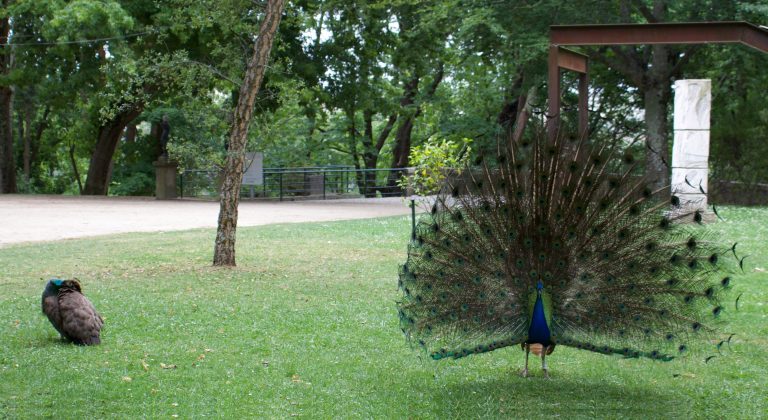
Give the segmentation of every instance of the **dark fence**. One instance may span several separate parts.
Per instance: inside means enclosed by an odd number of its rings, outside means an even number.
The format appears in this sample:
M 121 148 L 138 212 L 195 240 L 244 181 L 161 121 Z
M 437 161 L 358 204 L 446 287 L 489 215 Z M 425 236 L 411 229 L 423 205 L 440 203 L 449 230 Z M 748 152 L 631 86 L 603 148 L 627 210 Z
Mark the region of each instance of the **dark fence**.
M 716 180 L 709 183 L 710 193 L 709 201 L 718 204 L 724 204 L 748 206 L 763 206 L 768 205 L 768 184 L 756 183 L 746 183 L 734 181 L 728 181 Z
M 264 168 L 262 185 L 242 185 L 241 194 L 243 198 L 288 200 L 303 199 L 319 199 L 369 197 L 395 197 L 404 195 L 404 191 L 397 186 L 397 180 L 408 173 L 408 168 L 356 169 L 352 167 L 333 166 L 327 167 L 280 168 Z M 179 174 L 179 197 L 217 198 L 223 177 L 221 171 L 207 170 L 186 170 Z

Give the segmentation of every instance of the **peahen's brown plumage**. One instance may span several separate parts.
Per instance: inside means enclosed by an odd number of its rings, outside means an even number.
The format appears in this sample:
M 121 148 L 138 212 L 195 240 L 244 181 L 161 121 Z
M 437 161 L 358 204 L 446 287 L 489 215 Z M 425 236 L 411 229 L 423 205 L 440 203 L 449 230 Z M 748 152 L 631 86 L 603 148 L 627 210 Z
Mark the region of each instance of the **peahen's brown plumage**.
M 481 158 L 460 177 L 449 179 L 425 216 L 419 222 L 398 282 L 404 296 L 398 305 L 401 327 L 407 336 L 426 349 L 433 359 L 457 358 L 519 344 L 527 352 L 545 356 L 561 345 L 607 354 L 668 360 L 708 347 L 716 333 L 715 324 L 725 310 L 720 293 L 729 288 L 732 280 L 722 269 L 725 258 L 736 248 L 719 246 L 701 226 L 702 211 L 685 209 L 682 199 L 661 189 L 653 190 L 641 175 L 638 161 L 620 145 L 591 144 L 587 139 L 548 139 L 541 135 L 502 146 Z
M 91 345 L 100 344 L 100 332 L 104 323 L 102 318 L 93 305 L 82 293 L 81 285 L 76 279 L 68 280 L 52 279 L 47 284 L 42 295 L 42 311 L 47 316 L 51 323 L 64 339 L 79 345 Z

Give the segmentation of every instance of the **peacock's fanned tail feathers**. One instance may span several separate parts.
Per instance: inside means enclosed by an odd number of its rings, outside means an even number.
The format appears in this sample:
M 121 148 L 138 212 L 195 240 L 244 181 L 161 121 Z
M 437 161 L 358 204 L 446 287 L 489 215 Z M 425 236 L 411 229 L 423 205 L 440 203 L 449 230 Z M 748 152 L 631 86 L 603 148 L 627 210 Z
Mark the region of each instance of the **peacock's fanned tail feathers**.
M 724 309 L 720 294 L 731 285 L 730 277 L 722 273 L 721 265 L 732 249 L 714 244 L 703 227 L 678 221 L 701 221 L 700 211 L 684 212 L 680 198 L 663 190 L 653 191 L 637 173 L 635 158 L 615 147 L 590 145 L 586 140 L 558 140 L 551 142 L 542 137 L 503 148 L 478 162 L 459 177 L 448 182 L 417 226 L 416 239 L 409 246 L 407 262 L 400 268 L 399 285 L 404 295 L 398 304 L 401 327 L 406 335 L 428 350 L 433 359 L 458 358 L 526 342 L 531 311 L 528 303 L 539 279 L 551 297 L 551 329 L 553 343 L 602 353 L 667 360 L 711 344 L 714 326 Z

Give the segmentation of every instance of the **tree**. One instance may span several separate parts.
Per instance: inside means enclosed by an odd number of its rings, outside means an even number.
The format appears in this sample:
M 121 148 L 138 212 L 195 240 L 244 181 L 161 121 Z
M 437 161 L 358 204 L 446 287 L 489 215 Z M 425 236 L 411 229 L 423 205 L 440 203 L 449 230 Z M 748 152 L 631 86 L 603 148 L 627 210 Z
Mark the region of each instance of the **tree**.
M 12 20 L 7 7 L 13 2 L 9 0 L 2 0 L 2 17 L 0 17 L 0 77 L 5 80 L 0 85 L 0 193 L 13 193 L 17 192 L 16 179 L 16 171 L 13 148 L 13 130 L 12 126 L 13 116 L 13 101 L 14 87 L 8 80 L 13 67 L 13 48 L 9 42 L 12 31 Z
M 641 46 L 631 48 L 611 47 L 599 48 L 590 54 L 593 60 L 600 61 L 621 73 L 630 84 L 638 88 L 638 94 L 643 97 L 644 117 L 646 133 L 646 173 L 655 188 L 663 188 L 669 184 L 670 157 L 668 112 L 672 97 L 671 81 L 679 75 L 683 67 L 688 61 L 697 47 L 693 46 L 682 51 L 678 46 L 663 45 Z M 668 5 L 665 0 L 653 0 L 653 4 L 649 6 L 644 2 L 621 1 L 619 16 L 622 21 L 628 23 L 636 21 L 638 13 L 646 22 L 653 23 L 669 21 Z
M 92 105 L 98 112 L 96 131 L 95 143 L 92 149 L 85 185 L 81 192 L 85 195 L 106 195 L 109 189 L 115 152 L 126 127 L 140 115 L 154 95 L 166 87 L 156 79 L 158 72 L 151 61 L 153 57 L 153 50 L 138 52 L 127 46 L 113 45 L 109 51 L 117 57 L 101 67 L 102 92 L 96 93 Z M 95 20 L 107 23 L 105 31 L 119 33 L 134 26 L 135 20 L 121 3 L 111 1 L 100 5 L 87 1 L 76 1 L 69 7 L 63 17 L 75 23 L 86 18 L 89 23 Z M 133 5 L 135 13 L 142 14 L 143 10 Z M 102 50 L 106 47 L 97 43 L 95 47 Z M 110 93 L 118 97 L 109 97 Z M 98 99 L 106 99 L 105 103 Z
M 537 1 L 534 6 L 528 2 L 490 2 L 486 0 L 465 0 L 470 8 L 457 35 L 463 55 L 482 54 L 483 61 L 495 62 L 499 69 L 494 76 L 502 76 L 504 66 L 517 66 L 506 79 L 518 93 L 508 91 L 503 95 L 513 99 L 533 85 L 544 83 L 548 26 L 557 24 L 608 23 L 658 23 L 665 22 L 742 20 L 767 9 L 764 0 L 740 1 L 685 0 L 673 2 L 666 0 L 636 0 L 563 2 L 556 0 Z M 590 130 L 601 129 L 614 138 L 616 129 L 626 135 L 628 128 L 644 132 L 646 148 L 645 169 L 657 188 L 669 185 L 670 131 L 669 118 L 672 99 L 672 82 L 691 68 L 691 60 L 705 49 L 696 46 L 654 45 L 639 45 L 628 47 L 605 47 L 588 49 L 591 59 L 590 70 L 591 90 L 599 99 L 591 103 L 597 108 L 591 113 Z M 510 121 L 513 116 L 507 114 L 506 109 L 516 109 L 516 103 L 506 101 L 499 115 L 499 121 Z M 636 103 L 642 111 L 643 130 L 632 121 Z M 563 93 L 566 97 L 564 104 L 568 104 L 569 89 L 566 85 Z M 515 86 L 522 77 L 523 83 Z
M 215 244 L 213 265 L 218 266 L 235 266 L 235 248 L 239 198 L 243 175 L 243 168 L 248 131 L 253 111 L 254 104 L 263 80 L 274 38 L 278 28 L 284 6 L 286 0 L 268 0 L 259 32 L 253 47 L 253 54 L 248 64 L 240 90 L 229 139 L 229 149 L 225 165 L 224 180 L 221 188 L 220 201 L 220 210 Z
M 668 186 L 670 181 L 670 129 L 669 118 L 672 99 L 672 82 L 684 74 L 690 65 L 692 58 L 702 53 L 703 48 L 698 45 L 687 46 L 665 45 L 644 45 L 632 47 L 605 47 L 594 50 L 590 53 L 592 59 L 603 63 L 622 74 L 628 84 L 637 88 L 637 94 L 642 97 L 646 138 L 646 172 L 656 189 Z M 764 9 L 765 5 L 747 4 L 755 2 L 721 1 L 704 2 L 700 1 L 670 2 L 666 0 L 623 0 L 618 3 L 618 10 L 614 10 L 612 18 L 625 23 L 658 23 L 680 21 L 730 21 L 743 19 L 743 9 L 755 8 Z M 714 63 L 708 62 L 703 71 Z
M 533 119 L 543 120 L 546 106 L 542 93 L 546 82 L 548 27 L 553 24 L 742 20 L 763 22 L 767 13 L 766 0 L 632 0 L 564 2 L 560 0 L 517 1 L 473 0 L 296 0 L 278 25 L 279 44 L 271 52 L 271 70 L 264 78 L 254 103 L 250 144 L 264 151 L 267 165 L 353 165 L 359 169 L 358 187 L 370 197 L 384 191 L 386 180 L 367 169 L 410 166 L 409 150 L 429 139 L 473 139 L 474 150 L 481 153 L 496 143 L 525 103 Z M 8 33 L 0 48 L 0 186 L 26 192 L 115 194 L 146 193 L 151 188 L 130 188 L 131 165 L 144 168 L 143 181 L 152 180 L 150 147 L 130 147 L 123 154 L 123 132 L 140 121 L 155 122 L 161 108 L 179 111 L 170 146 L 172 157 L 197 168 L 222 168 L 242 82 L 266 2 L 249 0 L 48 0 L 0 0 L 0 35 Z M 696 77 L 730 68 L 733 48 L 701 47 L 694 52 L 678 45 L 594 49 L 590 67 L 590 128 L 598 137 L 648 139 L 648 170 L 667 175 L 663 163 L 669 154 L 669 111 L 672 79 L 689 75 Z M 765 116 L 757 110 L 764 78 L 757 65 L 732 64 L 741 79 L 714 83 L 732 93 L 723 106 L 739 114 L 718 114 L 719 106 L 713 108 L 712 150 L 727 158 L 712 173 L 740 177 L 755 172 L 741 162 L 748 157 L 745 135 L 757 142 Z M 574 129 L 575 99 L 568 74 L 563 76 L 563 129 Z M 152 137 L 138 132 L 139 141 L 150 142 Z
M 331 128 L 325 130 L 334 137 L 330 147 L 348 154 L 355 169 L 363 169 L 356 173 L 359 191 L 367 196 L 375 196 L 380 187 L 376 170 L 381 162 L 398 167 L 407 166 L 416 120 L 423 111 L 422 105 L 432 101 L 435 91 L 442 80 L 447 37 L 456 20 L 445 18 L 445 11 L 438 2 L 407 0 L 396 1 L 327 1 L 313 19 L 315 34 L 310 49 L 318 62 L 327 70 L 321 73 L 322 85 L 317 87 L 318 97 L 325 105 L 324 109 L 331 114 Z M 397 175 L 388 180 L 389 188 L 396 188 Z
M 393 61 L 403 82 L 403 94 L 400 100 L 400 121 L 396 133 L 391 168 L 404 168 L 408 166 L 411 149 L 413 129 L 416 120 L 423 112 L 422 104 L 432 98 L 443 79 L 445 70 L 444 57 L 446 40 L 454 25 L 444 13 L 440 3 L 424 2 L 404 2 L 394 9 L 400 32 L 398 48 L 394 54 Z M 395 185 L 397 178 L 393 173 L 387 182 L 390 187 Z
M 48 153 L 45 158 L 53 160 L 56 152 L 56 143 L 68 148 L 73 172 L 77 173 L 78 154 L 87 153 L 93 144 L 97 145 L 95 156 L 101 156 L 102 141 L 93 141 L 99 132 L 91 126 L 98 124 L 97 111 L 103 104 L 98 101 L 107 79 L 101 71 L 104 65 L 122 58 L 121 44 L 127 30 L 133 27 L 133 20 L 116 0 L 101 1 L 83 0 L 38 2 L 27 0 L 12 1 L 14 8 L 10 11 L 14 38 L 13 47 L 17 65 L 16 74 L 8 84 L 18 92 L 15 110 L 18 121 L 18 137 L 22 139 L 20 147 L 25 189 L 29 191 L 32 186 L 31 176 L 38 170 L 37 160 L 41 151 Z M 39 143 L 48 127 L 55 129 L 52 147 L 46 148 Z M 57 162 L 49 162 L 51 169 L 59 169 Z M 61 144 L 64 137 L 72 139 L 68 145 Z M 63 133 L 75 131 L 80 135 L 68 136 Z M 65 124 L 52 127 L 51 122 L 60 122 Z M 90 191 L 95 189 L 87 185 L 85 190 Z M 76 180 L 80 184 L 79 175 Z
M 314 42 L 309 48 L 314 58 L 327 70 L 320 75 L 324 87 L 317 87 L 317 97 L 323 101 L 326 109 L 335 117 L 330 120 L 339 124 L 330 131 L 336 134 L 333 148 L 348 154 L 355 169 L 368 169 L 356 173 L 359 190 L 369 196 L 375 195 L 376 179 L 375 175 L 380 153 L 390 135 L 397 117 L 391 93 L 394 84 L 385 77 L 396 34 L 389 26 L 391 14 L 388 8 L 377 2 L 357 1 L 331 1 L 324 3 L 322 9 L 316 12 Z M 378 127 L 378 120 L 381 115 L 388 116 L 384 127 Z M 327 38 L 323 42 L 322 33 Z

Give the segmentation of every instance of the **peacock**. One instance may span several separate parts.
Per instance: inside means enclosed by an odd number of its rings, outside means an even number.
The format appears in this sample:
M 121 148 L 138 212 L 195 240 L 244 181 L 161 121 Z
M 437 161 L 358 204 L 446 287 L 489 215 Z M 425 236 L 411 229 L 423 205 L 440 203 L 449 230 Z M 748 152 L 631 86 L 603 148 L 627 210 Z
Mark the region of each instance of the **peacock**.
M 42 295 L 42 310 L 62 338 L 78 345 L 95 345 L 101 343 L 100 332 L 104 323 L 103 319 L 92 304 L 82 293 L 81 285 L 77 279 L 66 280 L 52 279 L 47 283 Z
M 400 268 L 398 284 L 403 296 L 397 303 L 401 329 L 409 340 L 424 348 L 433 359 L 460 358 L 519 344 L 525 353 L 525 366 L 520 375 L 527 376 L 529 353 L 540 356 L 544 376 L 549 377 L 545 358 L 559 345 L 628 358 L 648 358 L 661 361 L 703 353 L 707 362 L 730 340 L 719 328 L 725 308 L 723 293 L 731 288 L 737 254 L 735 246 L 720 246 L 701 224 L 705 211 L 668 188 L 655 188 L 642 174 L 642 162 L 633 156 L 626 144 L 593 142 L 584 136 L 527 135 L 518 141 L 503 141 L 473 161 L 460 175 L 449 176 L 420 219 L 408 248 L 408 259 Z

